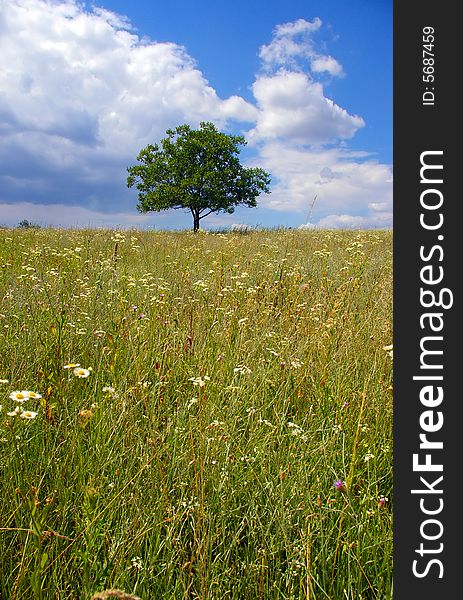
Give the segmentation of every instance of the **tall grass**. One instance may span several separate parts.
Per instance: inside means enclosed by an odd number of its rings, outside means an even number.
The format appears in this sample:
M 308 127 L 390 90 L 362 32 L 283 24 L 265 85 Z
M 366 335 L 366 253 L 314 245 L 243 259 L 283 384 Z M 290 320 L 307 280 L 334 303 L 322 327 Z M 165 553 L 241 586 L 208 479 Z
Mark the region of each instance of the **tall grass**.
M 144 599 L 254 600 L 259 599 L 382 599 L 391 598 L 392 544 L 392 359 L 382 346 L 392 344 L 392 233 L 385 231 L 259 231 L 243 234 L 40 229 L 0 231 L 0 405 L 1 498 L 0 511 L 0 598 L 89 599 L 95 591 L 116 588 Z M 21 403 L 8 396 L 15 391 L 34 391 L 41 396 Z M 72 363 L 80 364 L 83 377 L 75 376 Z

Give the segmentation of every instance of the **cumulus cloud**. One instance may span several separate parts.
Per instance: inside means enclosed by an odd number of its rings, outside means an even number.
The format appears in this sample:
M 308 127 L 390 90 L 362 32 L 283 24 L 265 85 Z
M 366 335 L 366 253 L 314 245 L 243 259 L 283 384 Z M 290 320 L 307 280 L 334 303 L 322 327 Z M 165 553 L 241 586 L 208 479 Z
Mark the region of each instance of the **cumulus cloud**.
M 272 173 L 274 180 L 271 195 L 260 200 L 264 207 L 277 211 L 295 211 L 317 220 L 315 225 L 310 222 L 305 226 L 335 227 L 392 226 L 392 173 L 390 165 L 380 163 L 364 152 L 352 152 L 344 143 L 366 124 L 361 117 L 350 113 L 327 97 L 321 75 L 341 77 L 345 75 L 341 64 L 333 57 L 320 51 L 315 37 L 322 27 L 321 19 L 316 18 L 311 21 L 301 19 L 275 27 L 271 42 L 259 49 L 264 69 L 256 78 L 252 90 L 259 110 L 255 127 L 249 131 L 249 137 L 258 148 L 260 164 Z
M 322 22 L 317 16 L 312 22 L 304 19 L 299 19 L 295 21 L 278 25 L 275 29 L 270 44 L 261 46 L 259 53 L 265 70 L 283 67 L 290 67 L 294 69 L 302 69 L 305 61 L 309 64 L 313 72 L 318 73 L 325 72 L 333 76 L 344 76 L 343 68 L 338 61 L 331 56 L 320 53 L 313 39 L 313 34 L 322 28 Z
M 341 139 L 347 139 L 352 137 L 358 129 L 364 126 L 364 121 L 360 116 L 352 115 L 325 96 L 322 84 L 314 81 L 306 73 L 283 70 L 274 75 L 258 77 L 252 88 L 259 110 L 257 117 L 256 127 L 249 132 L 250 139 L 255 141 L 282 138 L 288 139 L 296 143 L 310 145 L 321 145 Z
M 332 214 L 321 219 L 316 223 L 312 223 L 302 224 L 298 229 L 370 229 L 374 228 L 379 229 L 389 229 L 392 225 L 392 217 L 390 214 L 384 215 L 356 216 L 345 214 L 338 215 Z
M 273 174 L 275 180 L 272 193 L 261 200 L 263 206 L 278 211 L 290 211 L 299 212 L 304 220 L 315 219 L 322 225 L 326 225 L 328 217 L 333 224 L 335 215 L 343 215 L 347 211 L 362 223 L 382 223 L 384 227 L 392 226 L 392 170 L 390 165 L 382 164 L 364 152 L 356 152 L 343 148 L 309 149 L 276 142 L 263 145 L 259 158 L 260 163 Z M 338 226 L 349 221 L 337 219 Z
M 325 95 L 324 86 L 317 78 L 320 74 L 327 74 L 331 76 L 343 76 L 344 72 L 341 64 L 334 57 L 319 52 L 313 36 L 322 26 L 322 22 L 318 17 L 311 21 L 301 19 L 275 27 L 271 43 L 261 46 L 259 54 L 262 61 L 263 71 L 255 80 L 252 89 L 259 111 L 257 115 L 256 125 L 249 133 L 251 140 L 255 142 L 264 140 L 285 139 L 299 144 L 312 145 L 319 145 L 350 138 L 365 124 L 360 116 L 350 114 Z
M 334 76 L 343 76 L 344 74 L 342 67 L 337 60 L 330 56 L 319 56 L 314 58 L 311 62 L 311 67 L 313 72 L 317 73 L 321 73 L 326 72 Z
M 265 68 L 269 68 L 289 63 L 294 64 L 293 58 L 300 57 L 310 58 L 313 53 L 312 44 L 310 34 L 316 31 L 321 27 L 322 23 L 319 18 L 315 18 L 313 22 L 307 21 L 303 19 L 298 19 L 297 21 L 278 25 L 274 31 L 273 38 L 270 44 L 261 46 L 259 54 Z
M 322 22 L 319 17 L 315 17 L 313 21 L 311 22 L 301 18 L 295 21 L 277 25 L 275 28 L 274 39 L 284 39 L 289 37 L 293 37 L 299 34 L 305 34 L 314 32 L 320 29 Z
M 27 189 L 36 202 L 75 202 L 96 210 L 114 210 L 114 201 L 121 208 L 128 208 L 135 201 L 125 188 L 125 167 L 133 162 L 139 149 L 163 136 L 167 128 L 187 121 L 195 126 L 202 120 L 211 120 L 224 127 L 228 120 L 253 121 L 257 112 L 255 107 L 236 95 L 222 100 L 204 77 L 184 48 L 174 43 L 160 43 L 143 39 L 134 33 L 127 19 L 102 8 L 87 10 L 77 0 L 12 0 L 2 5 L 0 49 L 0 178 L 3 201 L 18 201 L 24 198 Z

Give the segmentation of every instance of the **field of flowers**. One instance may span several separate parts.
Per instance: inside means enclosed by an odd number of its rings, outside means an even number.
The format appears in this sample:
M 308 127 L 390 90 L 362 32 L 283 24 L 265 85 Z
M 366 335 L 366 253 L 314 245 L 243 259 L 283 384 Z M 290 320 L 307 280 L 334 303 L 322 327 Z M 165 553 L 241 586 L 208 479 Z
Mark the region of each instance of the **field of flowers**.
M 390 231 L 308 231 L 282 230 L 227 233 L 33 229 L 0 229 L 0 599 L 90 599 L 95 592 L 116 588 L 143 600 L 172 599 L 230 600 L 287 599 L 391 599 L 392 555 L 392 235 Z

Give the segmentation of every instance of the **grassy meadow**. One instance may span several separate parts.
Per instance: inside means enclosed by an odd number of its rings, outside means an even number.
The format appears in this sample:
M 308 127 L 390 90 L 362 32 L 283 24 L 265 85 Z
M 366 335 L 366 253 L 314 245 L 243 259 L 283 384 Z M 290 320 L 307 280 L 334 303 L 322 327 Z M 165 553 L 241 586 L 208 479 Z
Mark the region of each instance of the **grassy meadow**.
M 89 600 L 95 592 L 116 588 L 144 600 L 325 600 L 367 600 L 392 598 L 392 352 L 383 349 L 392 343 L 392 231 L 316 231 L 282 230 L 225 233 L 34 229 L 0 229 L 0 499 L 0 600 L 38 599 Z

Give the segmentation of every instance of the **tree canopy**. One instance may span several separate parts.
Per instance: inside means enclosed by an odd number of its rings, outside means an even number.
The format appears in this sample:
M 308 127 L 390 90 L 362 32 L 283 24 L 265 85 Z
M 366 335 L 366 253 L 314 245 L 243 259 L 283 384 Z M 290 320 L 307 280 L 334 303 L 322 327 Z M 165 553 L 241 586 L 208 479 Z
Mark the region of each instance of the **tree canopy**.
M 269 193 L 270 174 L 260 168 L 244 168 L 239 161 L 240 146 L 246 145 L 245 137 L 220 133 L 215 125 L 209 122 L 201 122 L 199 129 L 195 130 L 185 124 L 166 131 L 167 137 L 161 140 L 160 145 L 148 145 L 138 153 L 137 159 L 140 164 L 128 167 L 127 187 L 135 186 L 138 191 L 138 203 L 137 207 L 140 212 L 159 211 L 170 209 L 188 209 L 193 217 L 193 230 L 198 231 L 200 220 L 212 213 L 233 213 L 237 205 L 257 207 L 256 200 L 260 193 Z

